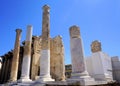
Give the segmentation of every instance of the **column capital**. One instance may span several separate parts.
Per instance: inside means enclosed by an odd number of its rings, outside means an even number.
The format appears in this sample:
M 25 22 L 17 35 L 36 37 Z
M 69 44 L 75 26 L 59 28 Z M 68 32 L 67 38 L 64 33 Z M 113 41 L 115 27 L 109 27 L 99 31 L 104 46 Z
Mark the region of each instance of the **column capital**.
M 93 53 L 97 52 L 102 51 L 101 44 L 102 43 L 97 40 L 96 40 L 94 41 L 93 41 L 91 45 L 91 49 L 92 53 Z
M 33 28 L 33 26 L 31 25 L 27 25 L 27 28 Z
M 18 28 L 19 29 L 14 30 L 17 32 L 22 32 L 22 30 Z
M 72 26 L 71 26 L 69 30 L 70 32 L 70 37 L 73 38 L 80 38 L 80 28 L 78 26 L 74 25 Z
M 51 8 L 47 5 L 45 5 L 41 8 L 45 11 L 49 11 L 50 9 Z

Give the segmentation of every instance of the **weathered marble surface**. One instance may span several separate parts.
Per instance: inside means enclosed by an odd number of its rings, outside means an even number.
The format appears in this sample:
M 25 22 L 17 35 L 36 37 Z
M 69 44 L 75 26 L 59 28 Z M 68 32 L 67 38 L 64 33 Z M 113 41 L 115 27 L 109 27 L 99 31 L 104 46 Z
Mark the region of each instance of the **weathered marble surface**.
M 41 53 L 40 55 L 41 49 L 41 39 L 42 41 L 41 37 L 34 36 L 33 39 L 33 51 L 32 51 L 33 53 L 32 58 L 32 62 L 31 67 L 32 65 L 31 72 L 31 79 L 34 80 L 35 80 L 38 75 L 40 68 L 40 59 Z
M 40 68 L 40 75 L 43 76 L 48 77 L 46 76 L 50 77 L 50 50 L 41 50 L 40 64 L 41 65 Z
M 27 26 L 27 31 L 25 44 L 24 49 L 24 53 L 22 65 L 22 71 L 20 80 L 17 81 L 21 82 L 25 82 L 28 81 L 26 82 L 31 81 L 29 77 L 30 77 L 30 69 L 31 55 L 31 49 L 32 35 L 32 26 L 30 25 Z
M 22 30 L 20 29 L 16 29 L 16 37 L 14 49 L 12 61 L 12 64 L 10 77 L 10 81 L 16 81 L 17 79 L 18 70 L 19 58 L 20 44 L 21 34 Z
M 86 66 L 84 56 L 84 52 L 82 42 L 82 40 L 80 36 L 80 30 L 78 26 L 74 26 L 70 27 L 70 43 L 71 51 L 72 65 L 72 73 L 81 73 L 86 71 Z
M 50 17 L 49 12 L 50 9 L 49 6 L 45 5 L 44 7 L 43 5 L 43 14 L 42 29 L 42 47 L 41 51 L 40 64 L 40 78 L 38 80 L 39 82 L 54 81 L 51 77 L 50 74 L 50 36 L 49 32 L 50 34 L 50 29 L 49 24 L 50 26 L 50 20 L 49 15 Z
M 93 41 L 91 45 L 91 49 L 92 53 L 93 53 L 97 52 L 102 51 L 101 44 L 98 40 L 94 40 L 96 41 Z
M 44 7 L 43 5 L 43 14 L 42 27 L 42 48 L 43 50 L 50 49 L 50 12 L 49 14 L 50 9 L 49 6 L 45 5 Z
M 90 77 L 88 73 L 86 68 L 86 64 L 84 56 L 84 52 L 83 48 L 82 41 L 80 34 L 80 30 L 78 26 L 74 26 L 70 27 L 70 44 L 71 52 L 72 66 L 72 71 L 71 78 L 66 81 L 72 81 L 70 82 L 74 81 L 78 81 L 78 82 L 82 84 L 80 85 L 94 85 L 95 83 L 94 79 Z
M 52 77 L 53 78 L 57 81 L 60 81 L 65 80 L 65 70 L 64 55 L 64 47 L 62 41 L 62 37 L 58 36 L 54 37 L 56 38 L 51 39 L 50 44 L 50 70 Z
M 38 81 L 42 82 L 51 81 L 55 81 L 51 78 L 50 73 L 50 50 L 41 50 L 40 64 L 41 65 L 40 68 L 40 76 L 38 80 Z
M 119 82 L 120 84 L 120 61 L 118 56 L 115 56 L 111 58 L 112 62 L 112 68 L 113 70 L 112 69 L 113 75 L 113 79 Z
M 107 54 L 100 51 L 95 53 L 94 54 L 93 52 L 91 56 L 86 59 L 87 65 L 87 69 L 91 77 L 92 76 L 94 79 L 95 77 L 95 80 L 107 81 L 110 82 L 108 81 L 113 81 L 112 74 L 112 68 L 111 59 Z
M 80 38 L 80 28 L 78 26 L 74 25 L 75 26 L 70 27 L 70 37 L 73 38 Z
M 76 72 L 81 73 L 85 71 L 85 65 L 83 53 L 82 46 L 80 42 L 81 42 L 81 39 L 77 38 L 73 38 L 75 39 L 71 39 L 71 50 L 72 64 L 72 72 Z

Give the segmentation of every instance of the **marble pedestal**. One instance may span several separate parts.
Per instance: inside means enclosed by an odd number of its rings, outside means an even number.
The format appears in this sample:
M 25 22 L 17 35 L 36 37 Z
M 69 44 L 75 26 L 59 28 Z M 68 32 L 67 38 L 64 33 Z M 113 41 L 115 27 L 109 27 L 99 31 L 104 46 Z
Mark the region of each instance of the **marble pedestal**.
M 76 82 L 80 84 L 81 85 L 95 85 L 96 83 L 93 77 L 92 79 L 87 73 L 88 72 L 84 72 L 82 73 L 73 73 L 71 74 L 71 78 L 70 78 L 66 81 L 71 82 Z
M 113 79 L 119 82 L 120 84 L 120 61 L 118 56 L 115 56 L 111 58 L 112 62 L 112 68 L 113 70 L 112 69 L 113 75 Z
M 74 81 L 80 83 L 80 85 L 94 85 L 95 83 L 94 79 L 90 77 L 88 73 L 86 68 L 86 64 L 84 56 L 84 50 L 81 36 L 80 35 L 80 29 L 79 27 L 74 25 L 75 26 L 70 27 L 70 42 L 71 52 L 72 66 L 72 71 L 71 78 L 66 81 Z
M 19 78 L 18 83 L 23 83 L 24 82 L 25 83 L 32 82 L 32 80 L 26 77 L 20 79 Z
M 31 55 L 31 49 L 32 35 L 32 27 L 33 26 L 29 25 L 27 27 L 27 32 L 26 39 L 24 47 L 24 53 L 22 65 L 22 70 L 20 80 L 17 81 L 20 82 L 28 82 L 32 81 L 32 79 L 31 81 L 29 77 L 30 73 L 30 69 Z
M 29 82 L 33 81 L 29 78 L 29 74 L 30 64 L 30 56 L 24 56 L 23 60 L 22 69 L 22 73 L 20 79 L 17 81 L 20 83 L 25 82 Z
M 50 50 L 42 50 L 41 52 L 40 63 L 41 67 L 40 65 L 40 76 L 37 81 L 38 82 L 42 82 L 53 81 L 55 80 L 51 78 L 50 73 Z
M 87 67 L 87 71 L 89 72 L 90 76 L 93 76 L 91 77 L 95 78 L 95 80 L 100 81 L 107 81 L 108 82 L 113 81 L 112 74 L 112 70 L 111 59 L 107 54 L 100 51 L 99 52 L 93 53 L 92 52 L 92 56 L 91 56 L 86 59 Z

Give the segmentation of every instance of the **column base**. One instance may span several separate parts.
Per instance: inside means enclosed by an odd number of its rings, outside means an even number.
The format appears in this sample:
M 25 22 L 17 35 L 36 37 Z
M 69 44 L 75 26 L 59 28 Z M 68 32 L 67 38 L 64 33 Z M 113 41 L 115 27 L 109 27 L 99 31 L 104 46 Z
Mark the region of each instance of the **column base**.
M 95 80 L 99 81 L 97 80 L 101 81 L 105 81 L 110 82 L 114 80 L 111 78 L 112 77 L 107 74 L 94 74 L 96 75 L 92 75 L 95 79 Z
M 18 81 L 18 83 L 22 83 L 23 82 L 27 83 L 28 82 L 32 82 L 32 80 L 27 77 L 21 77 Z
M 56 81 L 50 77 L 47 77 L 41 76 L 35 81 L 43 83 L 45 82 L 54 81 Z
M 70 77 L 67 81 L 68 81 L 68 85 L 70 83 L 75 83 L 81 85 L 96 85 L 96 83 L 93 77 L 92 79 L 87 73 L 88 72 L 83 72 L 85 73 L 72 73 L 71 79 Z
M 9 82 L 5 84 L 8 84 L 5 86 L 12 86 L 17 84 L 17 81 L 15 81 L 9 80 Z

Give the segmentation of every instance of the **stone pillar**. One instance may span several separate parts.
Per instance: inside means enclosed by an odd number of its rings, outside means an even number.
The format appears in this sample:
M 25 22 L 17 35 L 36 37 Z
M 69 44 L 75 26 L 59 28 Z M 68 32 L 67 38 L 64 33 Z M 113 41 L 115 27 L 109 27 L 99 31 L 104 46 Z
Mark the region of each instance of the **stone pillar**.
M 23 31 L 20 29 L 16 29 L 16 38 L 15 43 L 13 56 L 12 60 L 12 64 L 10 77 L 10 81 L 16 81 L 17 79 L 18 68 L 19 58 L 20 44 L 21 32 Z
M 6 57 L 7 57 L 6 60 L 6 64 L 4 77 L 4 82 L 7 82 L 8 80 L 8 75 L 9 63 L 9 56 L 11 56 L 7 54 Z
M 71 45 L 70 43 L 71 48 L 71 52 L 72 66 L 72 70 L 71 79 L 70 80 L 80 81 L 80 84 L 83 85 L 91 85 L 91 81 L 93 81 L 95 80 L 91 78 L 88 73 L 86 69 L 86 64 L 84 56 L 84 52 L 82 43 L 82 39 L 80 35 L 80 30 L 78 26 L 73 26 L 71 27 L 70 28 L 70 41 Z
M 1 74 L 2 62 L 2 58 L 0 56 L 0 72 Z
M 22 70 L 21 77 L 19 81 L 20 82 L 27 82 L 31 81 L 29 77 L 30 73 L 30 69 L 31 55 L 31 49 L 32 35 L 32 27 L 33 26 L 29 25 L 27 27 L 27 32 L 25 44 L 24 49 L 24 53 L 22 65 Z
M 50 30 L 49 32 L 50 28 L 50 25 L 49 20 L 50 22 L 49 18 L 50 14 L 49 16 L 49 10 L 50 10 L 49 6 L 45 5 L 44 7 L 43 5 L 43 14 L 42 29 L 42 47 L 41 51 L 40 64 L 40 76 L 39 80 L 40 82 L 49 81 L 53 81 L 55 80 L 51 79 L 50 72 Z

